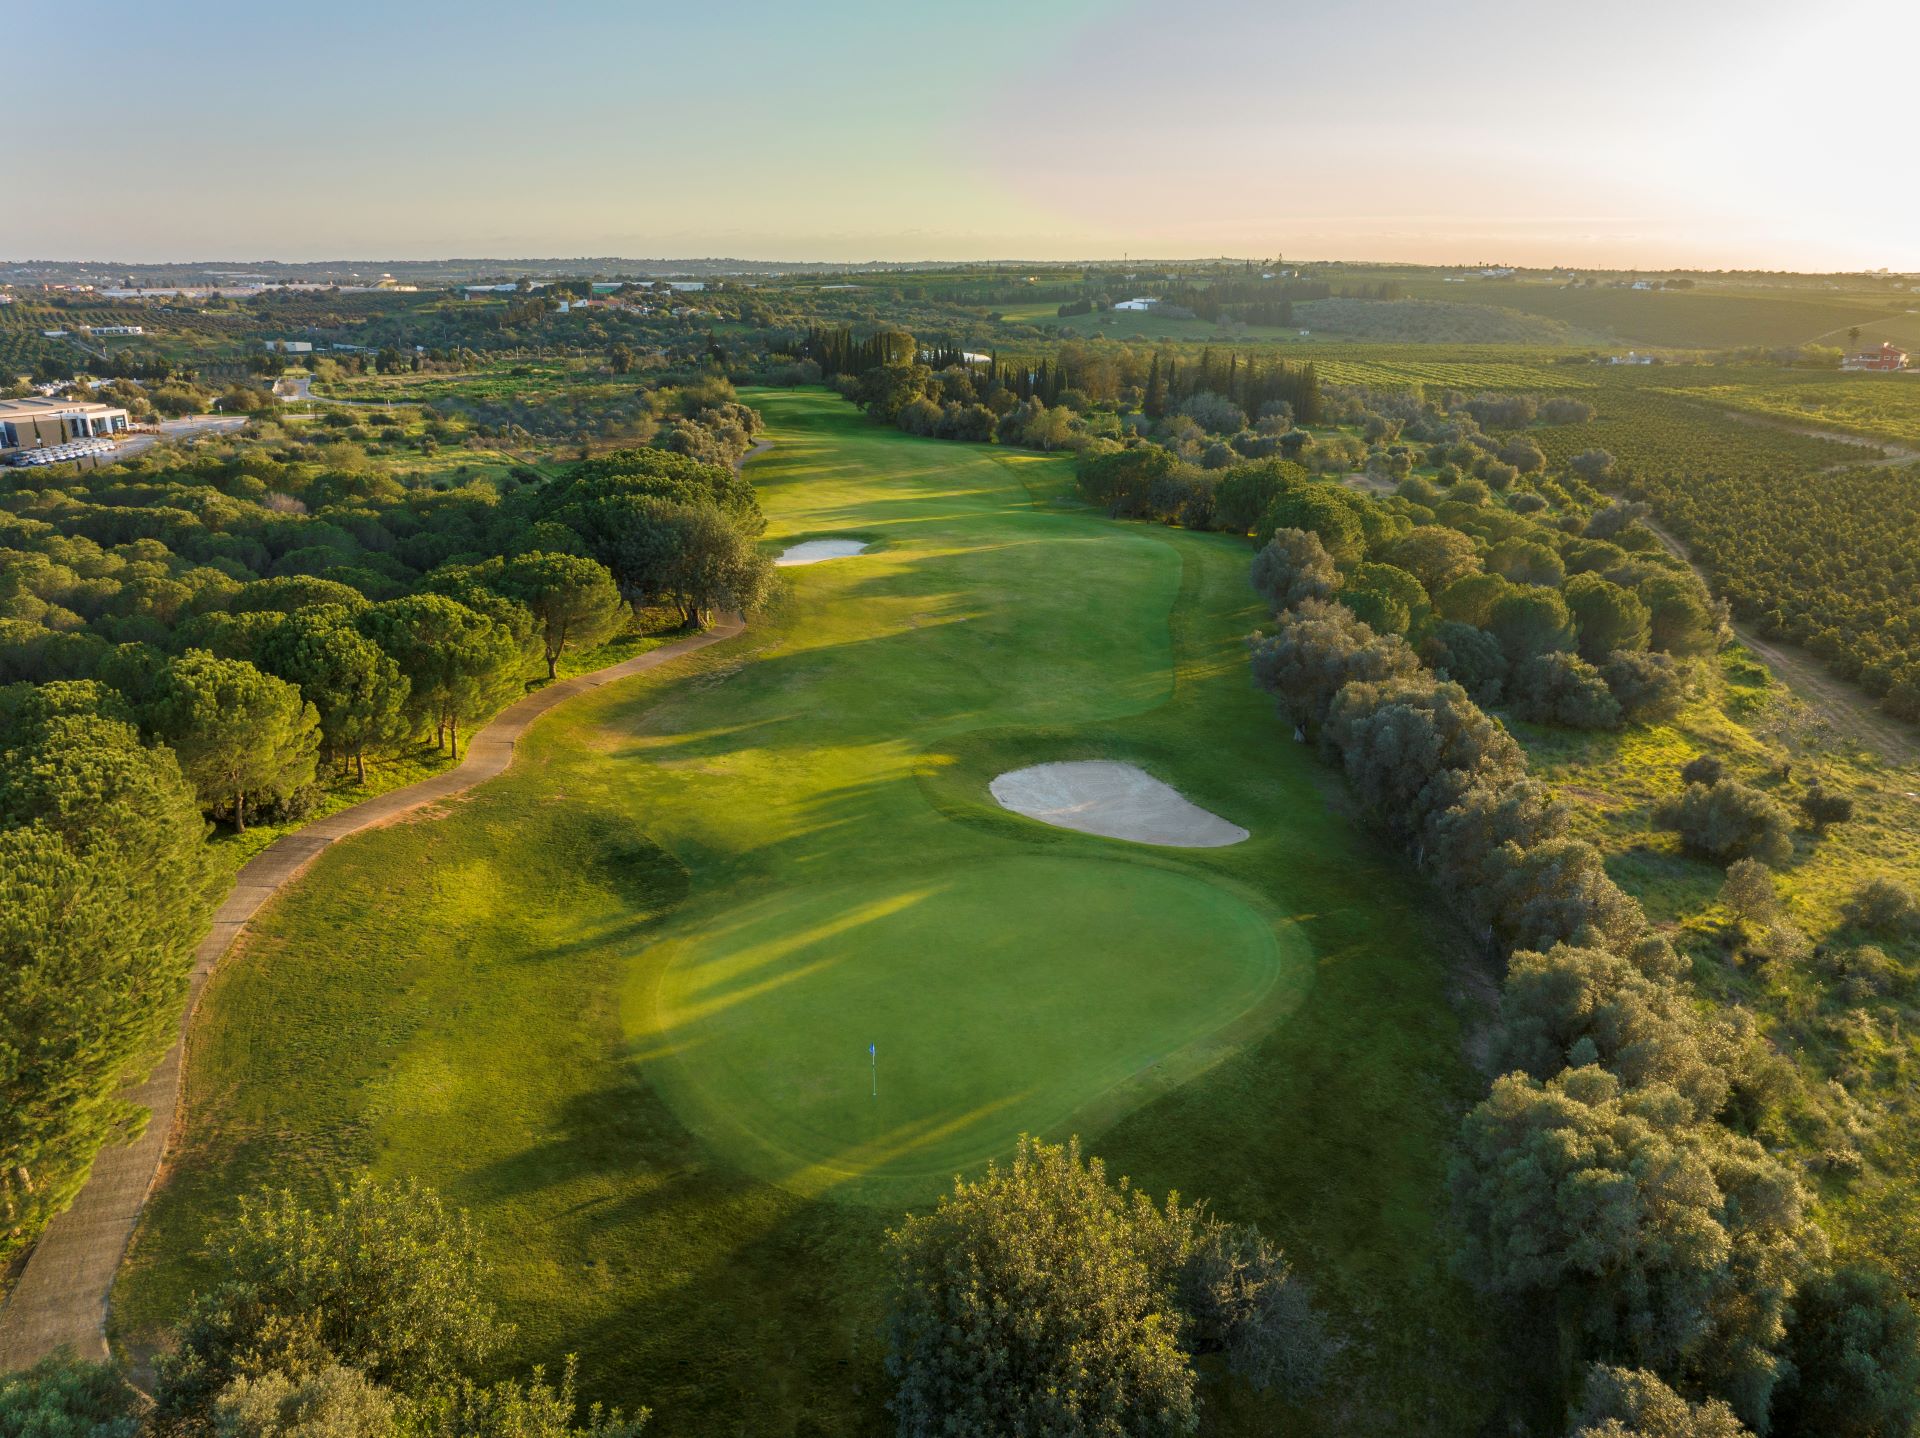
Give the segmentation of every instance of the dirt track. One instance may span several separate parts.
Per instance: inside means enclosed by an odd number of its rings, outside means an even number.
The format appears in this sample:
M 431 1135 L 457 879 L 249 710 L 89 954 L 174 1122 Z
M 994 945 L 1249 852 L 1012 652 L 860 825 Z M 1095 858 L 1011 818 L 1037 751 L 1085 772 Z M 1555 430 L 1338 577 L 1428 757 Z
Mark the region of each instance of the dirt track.
M 1751 626 L 1736 622 L 1732 625 L 1738 640 L 1769 666 L 1781 680 L 1811 705 L 1839 734 L 1852 739 L 1897 765 L 1920 761 L 1920 737 L 1901 721 L 1882 711 L 1868 693 L 1831 673 L 1820 660 L 1800 649 L 1761 637 Z M 1673 555 L 1686 562 L 1711 590 L 1712 578 L 1693 562 L 1684 545 L 1666 529 L 1649 518 L 1644 521 Z
M 207 979 L 254 914 L 331 844 L 442 800 L 460 795 L 509 768 L 517 741 L 540 716 L 570 697 L 654 668 L 743 632 L 741 619 L 726 615 L 712 629 L 591 673 L 550 684 L 509 706 L 473 736 L 458 767 L 328 816 L 278 840 L 243 867 L 195 955 L 188 997 L 175 1042 L 150 1076 L 122 1095 L 152 1114 L 142 1136 L 130 1144 L 102 1150 L 74 1204 L 51 1223 L 33 1251 L 8 1302 L 0 1310 L 0 1372 L 25 1367 L 64 1347 L 85 1359 L 106 1360 L 105 1322 L 112 1283 L 164 1158 L 178 1108 L 185 1041 Z

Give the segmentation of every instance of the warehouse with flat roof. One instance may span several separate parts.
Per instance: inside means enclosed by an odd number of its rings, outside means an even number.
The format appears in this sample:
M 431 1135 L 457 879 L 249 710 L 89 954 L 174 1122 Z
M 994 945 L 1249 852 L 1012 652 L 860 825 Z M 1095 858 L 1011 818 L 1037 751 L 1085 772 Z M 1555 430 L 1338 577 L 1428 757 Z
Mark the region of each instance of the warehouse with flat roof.
M 0 454 L 65 444 L 79 439 L 112 438 L 128 429 L 129 415 L 124 408 L 88 400 L 35 397 L 0 401 Z

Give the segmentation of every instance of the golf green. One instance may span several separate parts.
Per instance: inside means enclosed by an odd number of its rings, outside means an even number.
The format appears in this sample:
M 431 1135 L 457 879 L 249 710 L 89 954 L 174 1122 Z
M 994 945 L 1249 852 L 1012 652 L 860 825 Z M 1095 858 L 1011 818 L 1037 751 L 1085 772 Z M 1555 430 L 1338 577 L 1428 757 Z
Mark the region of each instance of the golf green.
M 862 554 L 782 571 L 778 597 L 738 638 L 559 706 L 519 741 L 511 770 L 444 809 L 334 845 L 263 911 L 209 985 L 188 1049 L 182 1134 L 111 1303 L 115 1339 L 139 1351 L 223 1275 L 205 1247 L 242 1194 L 267 1183 L 314 1196 L 352 1170 L 420 1177 L 474 1216 L 500 1307 L 518 1330 L 501 1372 L 578 1353 L 589 1397 L 653 1407 L 661 1435 L 882 1432 L 883 1230 L 1028 1132 L 1082 1140 L 1145 1189 L 1203 1198 L 1274 1236 L 1367 1342 L 1351 1376 L 1375 1431 L 1430 1431 L 1425 1414 L 1484 1407 L 1483 1316 L 1445 1267 L 1445 1161 L 1461 1109 L 1478 1093 L 1449 994 L 1448 928 L 1407 866 L 1351 826 L 1342 795 L 1248 679 L 1245 636 L 1268 618 L 1248 584 L 1244 539 L 1113 522 L 1075 500 L 1067 458 L 908 437 L 821 390 L 751 393 L 773 445 L 746 467 L 767 512 L 770 554 L 809 540 L 859 539 Z M 1222 849 L 1161 848 L 1061 829 L 1003 810 L 988 788 L 1006 770 L 1071 759 L 1133 764 L 1250 835 Z
M 942 1177 L 1002 1149 L 1010 1133 L 1054 1131 L 1090 1101 L 1216 1030 L 1259 1001 L 1280 971 L 1274 925 L 1220 886 L 1187 875 L 1110 860 L 1025 855 L 930 871 L 911 869 L 844 887 L 788 889 L 715 923 L 679 949 L 661 981 L 654 1031 L 679 1071 L 669 1089 L 700 1127 L 769 1177 L 814 1188 L 871 1175 Z

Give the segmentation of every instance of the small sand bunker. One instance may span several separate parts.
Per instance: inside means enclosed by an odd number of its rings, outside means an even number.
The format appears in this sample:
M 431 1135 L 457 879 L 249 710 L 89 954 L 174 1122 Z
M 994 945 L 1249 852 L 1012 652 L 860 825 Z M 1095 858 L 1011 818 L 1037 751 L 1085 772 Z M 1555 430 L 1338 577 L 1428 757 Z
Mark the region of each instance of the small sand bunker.
M 866 542 L 848 539 L 823 539 L 803 542 L 789 547 L 774 561 L 776 566 L 796 566 L 855 556 L 864 553 L 869 547 Z
M 990 793 L 1002 807 L 1044 823 L 1098 835 L 1149 844 L 1178 847 L 1224 847 L 1248 839 L 1249 831 L 1191 803 L 1176 790 L 1131 764 L 1107 761 L 1081 761 L 1037 765 L 1001 774 L 990 785 Z

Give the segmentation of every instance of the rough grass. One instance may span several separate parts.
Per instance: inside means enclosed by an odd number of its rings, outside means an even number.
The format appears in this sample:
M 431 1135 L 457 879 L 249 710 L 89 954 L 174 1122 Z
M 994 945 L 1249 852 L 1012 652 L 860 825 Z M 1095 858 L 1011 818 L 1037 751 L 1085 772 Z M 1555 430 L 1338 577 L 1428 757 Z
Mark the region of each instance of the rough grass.
M 965 1118 L 936 1157 L 951 1167 L 1008 1147 L 1021 1126 L 1082 1133 L 1116 1170 L 1260 1224 L 1288 1248 L 1349 1339 L 1329 1399 L 1302 1415 L 1223 1389 L 1210 1406 L 1214 1432 L 1475 1434 L 1510 1411 L 1528 1376 L 1495 1356 L 1502 1319 L 1447 1276 L 1443 1184 L 1447 1145 L 1481 1081 L 1465 1067 L 1455 938 L 1409 870 L 1355 831 L 1331 782 L 1247 683 L 1242 636 L 1257 622 L 1241 542 L 1112 523 L 1067 502 L 1064 462 L 871 429 L 836 397 L 816 392 L 759 396 L 776 447 L 751 467 L 772 519 L 769 543 L 847 531 L 886 539 L 875 555 L 792 572 L 784 599 L 739 640 L 570 704 L 535 728 L 512 771 L 446 813 L 341 843 L 265 913 L 211 988 L 190 1048 L 186 1139 L 115 1294 L 119 1341 L 145 1343 L 216 1275 L 196 1254 L 238 1190 L 266 1181 L 312 1190 L 353 1165 L 429 1178 L 485 1229 L 497 1298 L 519 1326 L 515 1363 L 580 1354 L 590 1396 L 653 1406 L 660 1434 L 884 1432 L 879 1236 L 903 1205 L 929 1203 L 945 1172 L 901 1157 L 903 1132 Z M 992 775 L 1040 757 L 1126 758 L 1254 832 L 1232 849 L 1170 852 L 1074 834 L 1006 815 L 985 792 Z M 883 1091 L 904 1061 L 878 1024 L 892 1024 L 925 1061 L 879 1126 L 891 1147 L 864 1153 L 840 1085 L 864 1080 L 865 1042 L 883 1043 Z M 875 903 L 925 926 L 861 922 Z M 776 964 L 756 966 L 755 943 L 788 947 Z M 1201 992 L 1171 993 L 1175 963 Z
M 1877 938 L 1847 927 L 1846 902 L 1865 879 L 1885 875 L 1920 889 L 1920 765 L 1889 763 L 1831 726 L 1738 646 L 1712 666 L 1699 699 L 1673 722 L 1608 734 L 1575 734 L 1515 724 L 1539 772 L 1574 806 L 1576 830 L 1603 848 L 1611 871 L 1692 958 L 1695 982 L 1718 1005 L 1746 1008 L 1795 1076 L 1760 1121 L 1760 1138 L 1798 1163 L 1819 1198 L 1818 1215 L 1842 1256 L 1887 1263 L 1910 1290 L 1920 1286 L 1920 1131 L 1912 1124 L 1912 1088 L 1920 1069 L 1920 943 Z M 1773 794 L 1791 809 L 1813 779 L 1854 799 L 1857 817 L 1820 835 L 1799 827 L 1792 857 L 1775 876 L 1783 920 L 1805 934 L 1811 952 L 1777 959 L 1737 928 L 1717 897 L 1725 876 L 1720 866 L 1684 852 L 1674 835 L 1654 828 L 1654 808 L 1679 789 L 1678 766 L 1699 753 L 1717 753 L 1731 775 Z M 1868 941 L 1884 945 L 1894 967 L 1884 992 L 1850 992 L 1835 964 L 1848 950 Z

